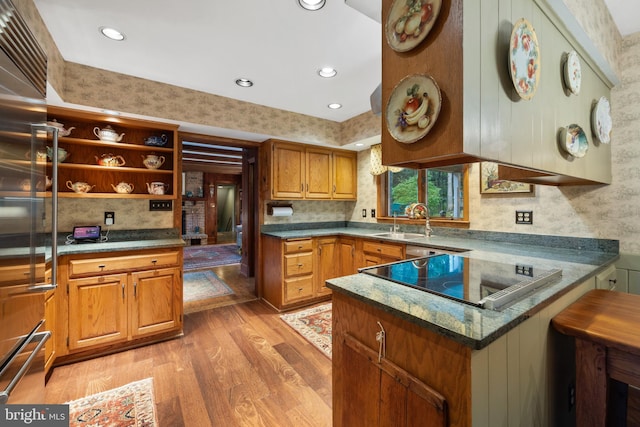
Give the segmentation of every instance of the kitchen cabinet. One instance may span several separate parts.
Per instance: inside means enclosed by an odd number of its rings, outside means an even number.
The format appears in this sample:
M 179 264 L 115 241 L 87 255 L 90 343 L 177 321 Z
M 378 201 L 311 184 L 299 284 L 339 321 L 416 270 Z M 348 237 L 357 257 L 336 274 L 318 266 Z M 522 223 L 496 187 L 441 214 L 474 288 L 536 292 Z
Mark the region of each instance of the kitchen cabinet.
M 340 237 L 338 244 L 338 262 L 340 269 L 340 277 L 357 273 L 358 266 L 356 262 L 356 239 L 354 238 Z
M 182 248 L 135 251 L 118 253 L 70 255 L 61 257 L 60 266 L 63 286 L 68 290 L 63 306 L 64 321 L 59 315 L 58 333 L 64 332 L 66 338 L 64 352 L 59 352 L 66 360 L 73 359 L 75 355 L 85 355 L 109 351 L 155 340 L 179 335 L 182 330 Z
M 180 153 L 177 135 L 177 126 L 155 122 L 117 117 L 50 106 L 48 110 L 49 121 L 55 120 L 64 125 L 64 129 L 71 130 L 69 136 L 59 136 L 59 147 L 66 152 L 66 157 L 59 165 L 58 196 L 63 198 L 72 197 L 82 198 L 177 199 L 180 192 L 178 177 L 180 169 Z M 94 128 L 105 129 L 107 125 L 113 128 L 120 141 L 104 141 L 99 139 L 94 132 Z M 71 188 L 73 183 L 88 183 L 90 192 L 76 192 Z M 149 145 L 145 145 L 147 141 L 161 141 L 165 139 L 164 145 Z M 150 188 L 154 187 L 163 188 L 161 193 L 150 194 Z M 126 189 L 132 187 L 132 192 L 117 192 L 115 188 Z M 50 161 L 47 174 L 51 176 Z
M 338 237 L 324 237 L 322 238 L 315 238 L 316 242 L 317 264 L 315 282 L 315 292 L 317 296 L 331 294 L 331 290 L 326 287 L 326 280 L 341 276 L 340 265 L 338 261 Z
M 408 427 L 422 425 L 447 427 L 447 409 L 446 400 L 442 395 L 395 364 L 389 361 L 350 335 L 345 335 L 342 345 L 342 372 L 337 375 L 343 376 L 343 391 L 349 398 L 345 403 L 345 409 L 342 413 L 341 425 L 353 427 L 387 426 Z
M 402 260 L 405 258 L 405 252 L 406 244 L 401 244 L 376 240 L 369 240 L 363 239 L 361 242 L 361 248 L 359 262 L 359 266 L 366 267 Z
M 265 145 L 262 161 L 263 165 L 262 169 L 261 190 L 266 200 L 355 200 L 357 196 L 357 153 L 273 140 L 268 140 Z
M 425 74 L 432 77 L 438 85 L 441 96 L 441 110 L 431 130 L 413 143 L 398 142 L 388 131 L 387 120 L 395 127 L 395 113 L 404 105 L 393 105 L 382 113 L 382 135 L 383 164 L 416 168 L 429 168 L 487 160 L 500 163 L 500 178 L 536 184 L 561 185 L 611 183 L 611 144 L 599 144 L 591 130 L 592 105 L 602 97 L 610 98 L 612 84 L 579 40 L 569 33 L 564 21 L 551 11 L 546 0 L 483 0 L 474 2 L 452 0 L 444 2 L 431 30 L 417 47 L 405 52 L 395 52 L 382 37 L 382 106 L 386 105 L 397 85 L 408 75 Z M 513 25 L 519 17 L 526 18 L 533 26 L 537 35 L 542 61 L 538 88 L 531 100 L 521 99 L 513 86 L 508 65 L 510 36 Z M 589 150 L 583 158 L 575 158 L 564 151 L 559 142 L 560 130 L 574 122 L 586 130 Z M 577 51 L 581 64 L 582 83 L 579 96 L 568 93 L 563 81 L 562 68 L 568 52 Z M 386 24 L 393 0 L 382 0 L 382 22 Z M 431 99 L 438 99 L 437 94 L 430 93 Z
M 317 248 L 317 243 L 314 238 L 292 239 L 284 240 L 267 236 L 262 236 L 262 244 L 264 256 L 263 275 L 263 296 L 266 301 L 279 310 L 291 308 L 309 304 L 330 297 L 330 291 L 324 287 L 323 275 L 330 275 L 334 273 L 329 267 L 323 271 L 319 270 L 319 258 L 334 257 L 335 249 L 328 239 L 320 246 L 324 249 L 319 252 Z M 335 266 L 335 261 L 330 263 Z

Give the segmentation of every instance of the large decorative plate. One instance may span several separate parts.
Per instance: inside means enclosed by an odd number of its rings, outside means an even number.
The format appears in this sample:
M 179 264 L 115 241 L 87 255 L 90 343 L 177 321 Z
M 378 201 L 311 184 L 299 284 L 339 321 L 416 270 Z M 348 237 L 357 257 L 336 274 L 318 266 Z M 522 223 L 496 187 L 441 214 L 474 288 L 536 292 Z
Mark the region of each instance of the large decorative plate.
M 583 158 L 588 150 L 588 142 L 586 134 L 580 126 L 576 124 L 571 124 L 564 128 L 561 133 L 561 147 L 568 153 L 577 158 Z
M 523 99 L 530 100 L 534 96 L 538 86 L 540 77 L 540 54 L 538 42 L 536 34 L 532 26 L 526 19 L 522 18 L 516 22 L 513 28 L 510 39 L 509 60 L 509 67 L 512 81 L 518 95 Z
M 389 45 L 393 50 L 400 52 L 405 52 L 412 49 L 423 41 L 432 28 L 440 12 L 442 0 L 394 0 L 389 13 L 385 27 L 386 38 Z
M 439 114 L 442 100 L 440 90 L 436 82 L 431 76 L 422 74 L 413 74 L 402 79 L 393 90 L 386 107 L 386 122 L 387 128 L 393 138 L 401 143 L 413 143 L 425 136 L 435 124 Z
M 612 121 L 610 113 L 610 105 L 607 98 L 603 96 L 598 101 L 592 111 L 591 123 L 593 132 L 599 142 L 605 144 L 610 143 L 610 134 L 612 127 Z
M 580 91 L 581 83 L 581 65 L 579 57 L 577 53 L 573 50 L 567 54 L 567 58 L 564 67 L 564 79 L 566 86 L 574 95 L 578 95 Z

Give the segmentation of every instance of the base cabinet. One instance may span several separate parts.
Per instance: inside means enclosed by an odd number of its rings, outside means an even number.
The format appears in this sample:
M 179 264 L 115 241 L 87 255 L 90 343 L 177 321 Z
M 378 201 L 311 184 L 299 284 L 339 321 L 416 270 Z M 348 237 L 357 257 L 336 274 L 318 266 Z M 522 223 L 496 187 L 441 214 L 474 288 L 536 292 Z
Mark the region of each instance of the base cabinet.
M 134 345 L 155 339 L 179 335 L 182 330 L 182 248 L 162 251 L 142 251 L 135 253 L 104 255 L 98 257 L 87 255 L 62 257 L 60 268 L 67 294 L 63 302 L 58 302 L 58 333 L 66 337 L 63 350 L 58 353 L 73 359 L 74 354 L 100 353 Z

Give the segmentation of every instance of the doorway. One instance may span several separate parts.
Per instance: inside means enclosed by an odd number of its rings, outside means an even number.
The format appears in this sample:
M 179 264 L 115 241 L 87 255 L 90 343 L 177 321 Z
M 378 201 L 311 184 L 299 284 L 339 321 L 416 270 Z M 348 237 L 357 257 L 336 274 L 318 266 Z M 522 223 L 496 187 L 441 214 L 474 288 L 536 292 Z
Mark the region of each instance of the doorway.
M 217 227 L 216 234 L 216 244 L 236 242 L 237 238 L 236 219 L 236 195 L 237 189 L 235 184 L 218 184 L 216 191 L 216 206 L 215 210 Z

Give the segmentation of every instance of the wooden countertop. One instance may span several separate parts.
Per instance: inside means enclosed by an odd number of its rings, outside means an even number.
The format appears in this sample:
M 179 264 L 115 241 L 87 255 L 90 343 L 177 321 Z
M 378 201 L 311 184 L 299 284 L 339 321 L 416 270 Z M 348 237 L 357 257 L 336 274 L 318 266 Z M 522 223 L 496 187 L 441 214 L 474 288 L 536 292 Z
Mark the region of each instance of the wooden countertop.
M 636 295 L 613 291 L 597 289 L 590 291 L 553 318 L 552 323 L 555 329 L 564 334 L 598 343 L 610 348 L 615 348 L 633 354 L 640 355 L 640 295 Z

